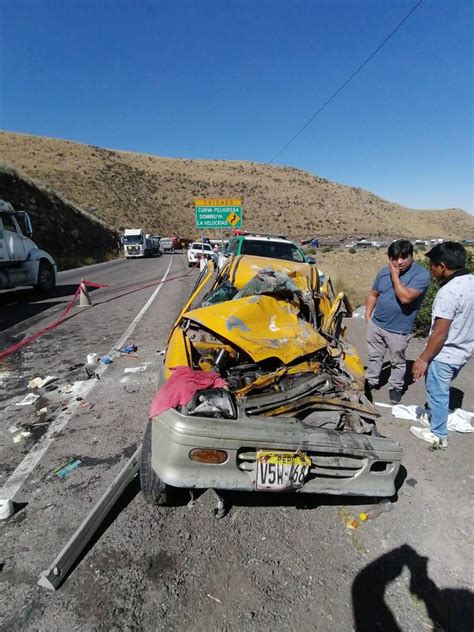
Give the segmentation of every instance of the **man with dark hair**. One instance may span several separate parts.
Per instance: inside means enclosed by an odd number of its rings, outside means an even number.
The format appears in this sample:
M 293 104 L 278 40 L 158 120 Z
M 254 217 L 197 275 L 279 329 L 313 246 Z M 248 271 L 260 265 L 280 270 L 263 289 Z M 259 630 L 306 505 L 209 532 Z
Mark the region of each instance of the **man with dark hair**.
M 401 401 L 406 369 L 406 360 L 405 353 L 412 334 L 414 322 L 430 280 L 429 272 L 422 266 L 413 261 L 413 245 L 407 240 L 398 240 L 389 245 L 388 252 L 388 265 L 379 271 L 366 301 L 366 311 L 368 355 L 368 364 L 366 374 L 366 385 L 368 389 L 377 388 L 385 353 L 388 349 L 390 358 L 391 370 L 389 381 L 389 395 L 391 404 L 397 404 Z
M 413 366 L 413 376 L 416 380 L 426 375 L 426 385 L 430 415 L 429 428 L 410 427 L 410 431 L 414 436 L 430 443 L 434 447 L 443 449 L 448 447 L 448 438 L 447 422 L 449 411 L 449 397 L 450 385 L 474 352 L 474 277 L 465 267 L 466 251 L 463 245 L 457 242 L 447 241 L 437 245 L 426 254 L 430 261 L 431 271 L 439 286 L 432 309 L 432 321 L 430 334 L 425 347 Z

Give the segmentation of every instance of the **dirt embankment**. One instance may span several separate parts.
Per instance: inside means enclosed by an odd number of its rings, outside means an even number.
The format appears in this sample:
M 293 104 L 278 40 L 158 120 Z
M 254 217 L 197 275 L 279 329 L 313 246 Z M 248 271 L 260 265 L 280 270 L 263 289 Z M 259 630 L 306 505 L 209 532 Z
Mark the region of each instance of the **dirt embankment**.
M 18 171 L 4 166 L 0 166 L 0 197 L 10 202 L 16 210 L 28 210 L 33 226 L 33 238 L 38 247 L 47 251 L 54 257 L 60 270 L 107 260 L 117 255 L 120 245 L 118 233 L 99 220 L 63 198 L 54 191 L 40 185 Z
M 243 227 L 247 230 L 277 234 L 282 232 L 298 240 L 316 236 L 338 240 L 355 237 L 394 238 L 440 238 L 463 239 L 474 234 L 474 217 L 459 209 L 434 210 L 413 210 L 383 199 L 368 191 L 334 182 L 293 167 L 282 167 L 243 161 L 203 160 L 176 159 L 101 148 L 62 140 L 0 131 L 0 155 L 10 164 L 119 231 L 126 227 L 141 227 L 147 232 L 163 235 L 178 234 L 183 237 L 197 237 L 198 232 L 195 227 L 194 202 L 195 198 L 241 198 L 243 202 Z

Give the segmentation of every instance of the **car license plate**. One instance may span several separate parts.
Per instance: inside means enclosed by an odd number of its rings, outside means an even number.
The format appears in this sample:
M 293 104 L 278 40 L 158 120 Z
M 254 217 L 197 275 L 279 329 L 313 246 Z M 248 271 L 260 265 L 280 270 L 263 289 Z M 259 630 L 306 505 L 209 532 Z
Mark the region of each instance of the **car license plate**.
M 259 450 L 257 453 L 257 463 L 256 490 L 279 491 L 295 489 L 303 486 L 311 465 L 311 460 L 306 454 L 292 452 Z

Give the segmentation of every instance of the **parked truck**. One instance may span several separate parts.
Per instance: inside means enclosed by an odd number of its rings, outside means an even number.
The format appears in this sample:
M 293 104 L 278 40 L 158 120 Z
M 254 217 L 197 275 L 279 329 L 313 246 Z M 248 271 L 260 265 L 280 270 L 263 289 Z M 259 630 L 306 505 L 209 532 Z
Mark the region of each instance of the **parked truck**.
M 160 247 L 163 254 L 168 254 L 173 253 L 174 248 L 173 245 L 173 239 L 164 237 L 160 239 Z
M 155 254 L 160 255 L 161 253 L 158 241 L 150 234 L 145 234 L 142 229 L 125 229 L 123 237 L 124 253 L 127 259 L 129 258 L 144 257 L 150 257 Z
M 31 238 L 33 233 L 30 217 L 26 211 L 15 211 L 9 202 L 0 199 L 0 290 L 32 285 L 42 292 L 47 292 L 54 289 L 56 282 L 57 266 L 52 256 L 39 248 Z

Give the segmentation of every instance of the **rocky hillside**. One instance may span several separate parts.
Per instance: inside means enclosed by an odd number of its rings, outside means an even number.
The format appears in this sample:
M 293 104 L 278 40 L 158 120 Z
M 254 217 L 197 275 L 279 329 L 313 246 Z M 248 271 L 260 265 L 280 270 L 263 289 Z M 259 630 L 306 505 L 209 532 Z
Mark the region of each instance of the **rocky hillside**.
M 244 228 L 272 233 L 283 232 L 297 239 L 313 236 L 340 238 L 359 236 L 391 238 L 402 236 L 413 238 L 465 238 L 474 234 L 474 217 L 462 210 L 450 209 L 441 211 L 411 210 L 385 200 L 363 190 L 331 182 L 295 168 L 270 166 L 249 162 L 172 159 L 112 150 L 60 140 L 4 132 L 0 132 L 0 155 L 2 159 L 117 230 L 127 227 L 142 227 L 148 232 L 163 234 L 176 233 L 184 237 L 196 236 L 193 201 L 199 197 L 239 197 L 243 198 Z
M 18 210 L 28 210 L 33 224 L 33 239 L 38 246 L 53 255 L 60 270 L 106 260 L 117 256 L 120 247 L 119 234 L 99 219 L 90 215 L 50 189 L 34 181 L 18 170 L 0 164 L 0 198 L 7 200 Z

